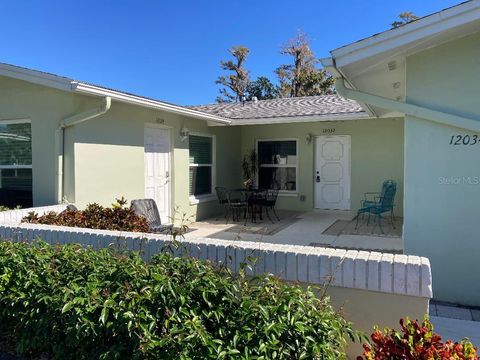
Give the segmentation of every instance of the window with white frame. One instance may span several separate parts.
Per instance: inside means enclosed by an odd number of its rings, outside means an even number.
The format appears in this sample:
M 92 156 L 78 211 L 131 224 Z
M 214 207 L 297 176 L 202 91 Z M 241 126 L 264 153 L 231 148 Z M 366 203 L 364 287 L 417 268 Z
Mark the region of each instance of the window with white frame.
M 199 197 L 212 194 L 214 165 L 214 138 L 211 136 L 193 135 L 189 135 L 189 195 L 195 197 Z
M 25 120 L 4 120 L 0 122 L 0 205 L 11 207 L 19 206 L 24 207 L 32 206 L 32 154 L 31 125 L 29 121 Z
M 259 188 L 268 189 L 276 189 L 287 192 L 297 192 L 297 139 L 287 139 L 285 140 L 257 140 L 257 149 L 259 166 L 258 177 L 258 184 Z

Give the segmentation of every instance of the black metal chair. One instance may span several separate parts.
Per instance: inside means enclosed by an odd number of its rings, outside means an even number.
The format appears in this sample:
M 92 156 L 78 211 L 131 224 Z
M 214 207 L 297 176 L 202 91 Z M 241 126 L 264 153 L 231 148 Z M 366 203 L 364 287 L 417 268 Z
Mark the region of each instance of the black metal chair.
M 265 210 L 266 214 L 268 218 L 272 223 L 274 222 L 271 218 L 268 210 L 271 209 L 273 212 L 278 221 L 280 221 L 280 219 L 277 214 L 275 208 L 278 196 L 279 190 L 277 189 L 268 189 L 265 194 L 264 198 L 260 201 L 261 206 L 266 209 Z
M 251 221 L 256 224 L 257 214 L 259 214 L 259 219 L 263 221 L 263 203 L 266 198 L 266 196 L 267 190 L 257 190 L 253 191 L 249 190 L 248 193 L 248 207 L 251 217 Z
M 224 208 L 224 216 L 227 222 L 229 217 L 230 209 L 228 199 L 228 192 L 227 188 L 223 187 L 218 187 L 218 185 L 215 189 L 217 196 L 218 201 L 220 205 Z
M 240 221 L 240 215 L 243 210 L 245 222 L 245 226 L 247 221 L 248 198 L 246 192 L 242 190 L 232 190 L 227 193 L 227 195 L 229 210 L 232 214 L 232 221 Z M 227 220 L 228 222 L 228 217 Z
M 173 224 L 162 224 L 158 209 L 155 200 L 151 199 L 137 199 L 131 201 L 131 207 L 134 212 L 138 215 L 144 217 L 147 221 L 149 226 L 150 232 L 168 234 L 172 234 L 173 228 Z

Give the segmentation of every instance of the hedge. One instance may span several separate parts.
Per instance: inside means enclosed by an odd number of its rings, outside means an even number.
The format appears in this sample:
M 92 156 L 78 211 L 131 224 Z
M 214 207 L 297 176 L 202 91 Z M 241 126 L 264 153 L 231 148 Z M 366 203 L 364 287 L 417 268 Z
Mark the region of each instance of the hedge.
M 44 353 L 57 359 L 345 359 L 344 347 L 348 339 L 357 340 L 363 339 L 340 314 L 334 311 L 327 297 L 318 295 L 317 289 L 283 282 L 271 276 L 248 278 L 242 272 L 238 275 L 232 274 L 227 268 L 189 257 L 173 257 L 167 249 L 154 257 L 150 263 L 145 263 L 137 253 L 124 253 L 111 249 L 95 250 L 75 245 L 52 246 L 40 241 L 32 244 L 0 241 L 0 329 L 15 338 L 17 353 L 32 355 Z

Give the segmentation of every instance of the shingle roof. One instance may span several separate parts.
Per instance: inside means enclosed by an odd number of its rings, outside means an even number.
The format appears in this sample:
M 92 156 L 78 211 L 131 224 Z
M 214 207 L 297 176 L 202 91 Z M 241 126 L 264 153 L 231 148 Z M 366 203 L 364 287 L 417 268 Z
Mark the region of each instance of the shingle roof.
M 244 104 L 240 103 L 227 103 L 193 106 L 181 106 L 143 96 L 138 95 L 127 92 L 76 80 L 66 77 L 46 72 L 40 71 L 0 62 L 0 67 L 13 72 L 27 72 L 35 78 L 45 77 L 53 81 L 60 82 L 70 90 L 75 90 L 75 86 L 83 85 L 119 93 L 124 95 L 147 100 L 167 106 L 174 107 L 180 111 L 196 110 L 197 116 L 212 116 L 213 121 L 235 122 L 239 125 L 243 123 L 253 123 L 255 119 L 270 119 L 283 118 L 289 122 L 293 116 L 301 121 L 310 121 L 312 117 L 318 117 L 327 120 L 334 117 L 338 119 L 362 117 L 368 116 L 357 102 L 334 95 L 328 95 L 291 98 L 283 98 L 268 100 L 263 100 L 256 102 L 248 101 Z M 261 123 L 269 122 L 266 120 Z
M 366 113 L 356 101 L 343 98 L 336 95 L 322 95 L 318 96 L 287 98 L 282 98 L 267 100 L 261 100 L 256 102 L 248 101 L 244 104 L 240 103 L 226 103 L 192 106 L 190 108 L 200 111 L 220 116 L 234 120 L 291 117 L 303 117 L 337 115 L 366 115 Z

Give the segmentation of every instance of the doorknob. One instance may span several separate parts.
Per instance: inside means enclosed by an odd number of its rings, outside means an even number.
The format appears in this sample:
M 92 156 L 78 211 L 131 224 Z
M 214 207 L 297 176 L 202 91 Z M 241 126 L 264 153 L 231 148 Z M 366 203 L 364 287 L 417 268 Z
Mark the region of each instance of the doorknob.
M 167 178 L 168 180 L 169 176 L 169 171 L 166 171 L 165 174 L 165 178 Z

